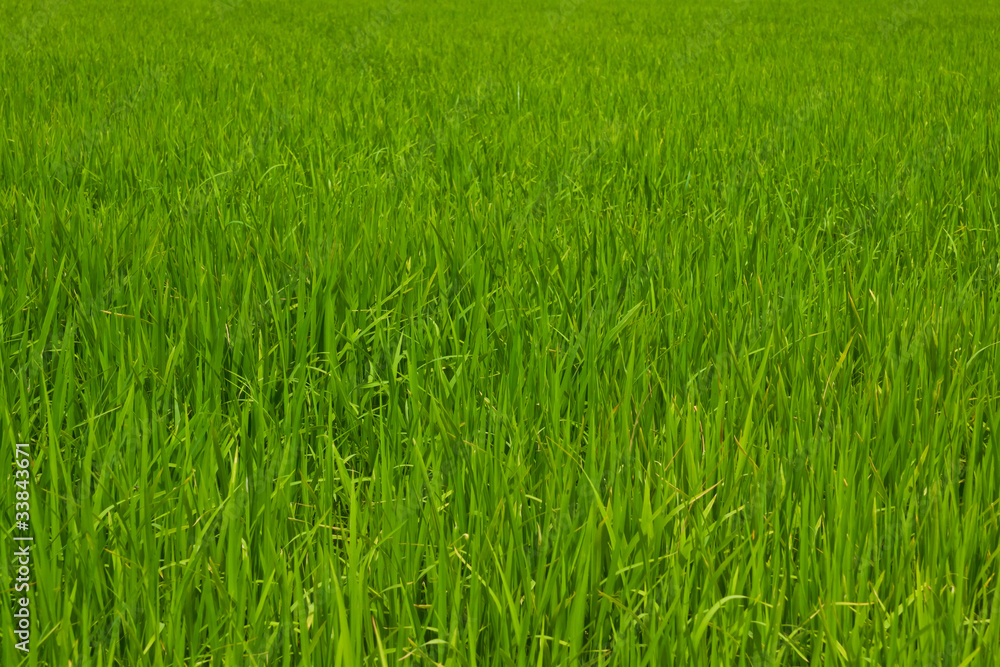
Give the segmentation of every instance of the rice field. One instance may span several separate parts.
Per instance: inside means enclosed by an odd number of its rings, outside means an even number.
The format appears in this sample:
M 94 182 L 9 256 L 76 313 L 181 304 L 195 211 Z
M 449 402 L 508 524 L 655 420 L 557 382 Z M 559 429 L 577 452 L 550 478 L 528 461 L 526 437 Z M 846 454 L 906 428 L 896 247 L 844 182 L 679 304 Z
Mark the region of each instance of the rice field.
M 0 665 L 60 666 L 481 665 L 883 665 L 969 667 L 999 665 L 1000 433 L 1000 5 L 990 1 L 802 0 L 462 2 L 442 0 L 178 0 L 174 1 L 0 0 L 0 453 L 11 463 L 5 484 Z M 21 535 L 32 537 L 27 588 L 18 580 Z M 30 529 L 16 528 L 17 501 L 30 497 Z M 24 606 L 30 611 L 30 646 L 16 633 Z

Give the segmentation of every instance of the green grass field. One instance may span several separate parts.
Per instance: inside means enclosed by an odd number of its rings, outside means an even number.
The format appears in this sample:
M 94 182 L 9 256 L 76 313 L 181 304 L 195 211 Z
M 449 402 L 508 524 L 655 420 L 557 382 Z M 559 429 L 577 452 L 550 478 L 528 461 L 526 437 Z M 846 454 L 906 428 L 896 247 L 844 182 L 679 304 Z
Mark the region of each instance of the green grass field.
M 1000 665 L 1000 222 L 1000 6 L 996 2 L 763 0 L 388 2 L 0 0 L 0 458 L 9 462 L 2 493 L 0 665 L 223 665 L 880 665 L 972 667 Z M 18 577 L 16 502 L 30 495 L 30 650 L 17 648 Z M 30 485 L 21 482 L 18 451 L 30 453 Z

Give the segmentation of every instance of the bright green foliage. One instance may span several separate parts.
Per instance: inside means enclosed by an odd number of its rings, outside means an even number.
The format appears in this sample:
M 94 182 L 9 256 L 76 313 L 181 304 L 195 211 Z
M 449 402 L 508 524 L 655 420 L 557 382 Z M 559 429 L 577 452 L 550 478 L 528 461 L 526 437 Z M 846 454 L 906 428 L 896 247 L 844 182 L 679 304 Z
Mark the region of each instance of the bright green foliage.
M 4 665 L 669 665 L 1000 665 L 1000 447 L 1000 115 L 1000 4 L 990 0 L 825 3 L 812 0 L 461 2 L 194 1 L 0 0 L 0 459 L 13 462 L 13 442 L 31 443 L 34 460 L 33 650 L 25 661 L 13 645 L 11 605 L 0 607 L 0 662 Z M 13 522 L 13 475 L 3 486 L 4 526 Z M 0 587 L 13 590 L 10 566 L 0 568 Z M 11 563 L 13 541 L 3 538 L 0 561 Z

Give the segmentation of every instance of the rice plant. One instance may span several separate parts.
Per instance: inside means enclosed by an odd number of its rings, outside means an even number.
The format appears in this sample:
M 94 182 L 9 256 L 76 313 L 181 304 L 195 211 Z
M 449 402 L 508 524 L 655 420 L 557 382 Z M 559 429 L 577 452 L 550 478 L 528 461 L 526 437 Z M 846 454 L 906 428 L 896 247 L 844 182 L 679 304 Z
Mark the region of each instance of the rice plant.
M 0 609 L 2 665 L 744 665 L 994 665 L 1000 662 L 998 560 L 1000 541 L 1000 230 L 999 5 L 993 2 L 768 0 L 507 2 L 261 0 L 110 3 L 0 0 L 0 402 L 7 534 L 0 542 L 0 583 L 11 601 Z M 31 449 L 31 648 L 19 649 L 15 524 L 18 442 Z

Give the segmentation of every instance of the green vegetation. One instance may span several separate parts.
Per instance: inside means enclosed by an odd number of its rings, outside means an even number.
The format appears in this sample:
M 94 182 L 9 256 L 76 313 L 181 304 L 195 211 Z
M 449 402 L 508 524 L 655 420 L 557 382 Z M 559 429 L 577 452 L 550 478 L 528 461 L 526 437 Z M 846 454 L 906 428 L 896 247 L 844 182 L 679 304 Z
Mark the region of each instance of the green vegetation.
M 1000 663 L 1000 448 L 1000 224 L 1000 5 L 990 0 L 826 3 L 785 0 L 537 3 L 196 1 L 116 3 L 0 0 L 0 398 L 3 461 L 14 461 L 14 442 L 32 449 L 33 629 L 29 656 L 15 649 L 13 602 L 0 608 L 2 665 L 806 665 L 994 665 Z M 13 466 L 1 493 L 8 535 L 13 535 Z M 13 567 L 0 568 L 0 585 L 15 597 Z M 11 564 L 16 543 L 4 536 L 0 559 Z

